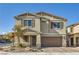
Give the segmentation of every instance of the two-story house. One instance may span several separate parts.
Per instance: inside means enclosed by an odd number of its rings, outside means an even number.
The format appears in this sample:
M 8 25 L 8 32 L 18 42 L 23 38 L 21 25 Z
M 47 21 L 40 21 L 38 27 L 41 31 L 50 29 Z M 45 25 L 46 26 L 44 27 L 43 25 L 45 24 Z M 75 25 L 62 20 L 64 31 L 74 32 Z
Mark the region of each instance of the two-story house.
M 16 24 L 20 24 L 23 25 L 22 30 L 23 30 L 23 34 L 24 38 L 21 40 L 24 40 L 24 42 L 29 43 L 27 44 L 31 47 L 65 47 L 66 45 L 66 25 L 65 27 L 66 23 L 67 20 L 64 18 L 54 15 L 44 12 L 40 12 L 36 13 L 32 14 L 34 13 L 26 13 L 15 16 L 16 22 Z
M 79 23 L 74 23 L 76 24 L 73 24 L 67 27 L 67 38 L 68 44 L 70 47 L 79 46 Z

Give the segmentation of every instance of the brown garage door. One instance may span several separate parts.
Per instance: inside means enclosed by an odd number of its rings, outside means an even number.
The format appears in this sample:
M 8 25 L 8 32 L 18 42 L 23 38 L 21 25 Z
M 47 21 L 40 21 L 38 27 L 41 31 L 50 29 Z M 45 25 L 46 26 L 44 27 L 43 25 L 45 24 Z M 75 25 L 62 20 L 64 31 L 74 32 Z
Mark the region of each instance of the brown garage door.
M 41 40 L 41 46 L 44 47 L 61 47 L 62 45 L 62 37 L 42 37 Z

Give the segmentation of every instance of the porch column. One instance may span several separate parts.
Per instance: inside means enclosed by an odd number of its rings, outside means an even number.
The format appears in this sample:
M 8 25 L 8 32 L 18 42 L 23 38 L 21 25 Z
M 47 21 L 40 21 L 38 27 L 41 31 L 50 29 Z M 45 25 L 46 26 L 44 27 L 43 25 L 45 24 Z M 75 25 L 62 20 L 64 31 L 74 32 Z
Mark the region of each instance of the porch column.
M 71 45 L 71 41 L 70 36 L 68 40 L 69 42 L 69 48 Z
M 74 41 L 73 44 L 74 42 L 74 47 L 76 47 L 76 36 L 74 36 Z
M 62 35 L 62 47 L 66 47 L 66 35 Z
M 37 48 L 40 48 L 41 46 L 41 38 L 40 34 L 38 34 L 36 40 L 36 44 Z

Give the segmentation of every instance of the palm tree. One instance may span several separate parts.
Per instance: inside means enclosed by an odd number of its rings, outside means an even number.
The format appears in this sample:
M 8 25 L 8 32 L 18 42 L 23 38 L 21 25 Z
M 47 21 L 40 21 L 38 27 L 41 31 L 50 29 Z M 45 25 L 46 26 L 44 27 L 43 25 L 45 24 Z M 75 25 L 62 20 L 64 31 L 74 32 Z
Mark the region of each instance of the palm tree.
M 22 26 L 22 25 L 19 24 L 14 26 L 15 35 L 17 36 L 18 40 L 18 45 L 20 45 L 21 44 L 20 39 L 20 37 L 23 37 L 23 31 L 21 30 Z

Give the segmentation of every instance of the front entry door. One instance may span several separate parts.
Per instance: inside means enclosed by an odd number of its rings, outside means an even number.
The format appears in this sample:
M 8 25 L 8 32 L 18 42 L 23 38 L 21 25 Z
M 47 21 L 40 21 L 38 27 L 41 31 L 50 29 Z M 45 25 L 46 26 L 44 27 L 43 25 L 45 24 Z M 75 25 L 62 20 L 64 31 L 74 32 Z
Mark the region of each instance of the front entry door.
M 31 41 L 31 45 L 32 47 L 36 47 L 36 36 L 32 36 Z
M 75 39 L 71 38 L 71 47 L 74 46 L 74 40 Z

